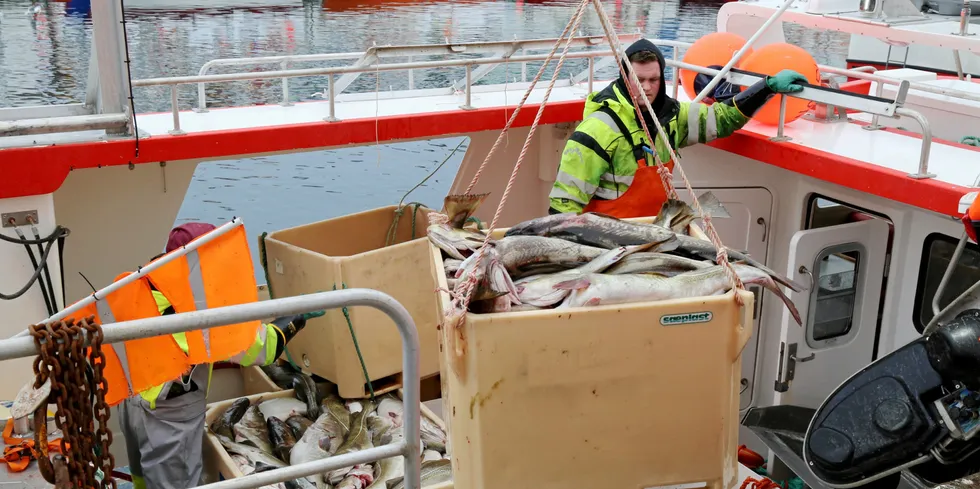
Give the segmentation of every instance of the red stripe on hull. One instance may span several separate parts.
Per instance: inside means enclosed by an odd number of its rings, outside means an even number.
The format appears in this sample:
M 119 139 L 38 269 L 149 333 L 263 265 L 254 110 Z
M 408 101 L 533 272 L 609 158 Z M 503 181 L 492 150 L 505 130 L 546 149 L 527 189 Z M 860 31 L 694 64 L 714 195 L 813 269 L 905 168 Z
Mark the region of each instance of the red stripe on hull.
M 7 198 L 52 193 L 60 187 L 71 170 L 97 167 L 198 159 L 232 158 L 241 155 L 294 150 L 310 150 L 350 144 L 374 143 L 378 139 L 382 142 L 404 139 L 435 137 L 501 129 L 514 109 L 489 108 L 386 117 L 265 127 L 195 133 L 176 136 L 160 135 L 140 140 L 139 157 L 134 159 L 135 143 L 132 139 L 72 144 L 4 149 L 0 151 L 0 198 Z M 581 119 L 585 101 L 550 102 L 542 115 L 541 123 L 550 124 Z M 512 126 L 519 127 L 530 126 L 540 105 L 525 105 Z
M 381 142 L 418 138 L 447 137 L 451 135 L 501 129 L 513 109 L 491 108 L 483 109 L 352 120 L 330 123 L 322 122 L 238 130 L 218 131 L 177 136 L 156 136 L 140 141 L 140 158 L 133 158 L 135 143 L 130 140 L 0 150 L 0 173 L 6 177 L 0 181 L 0 198 L 4 198 L 51 193 L 58 189 L 72 169 L 193 159 L 214 159 L 291 150 L 311 150 L 349 144 L 367 144 L 375 142 L 375 128 Z M 849 188 L 948 215 L 956 215 L 959 199 L 970 189 L 933 180 L 915 180 L 900 172 L 792 143 L 773 143 L 765 136 L 739 130 L 731 137 L 711 142 L 711 146 L 752 159 Z M 540 122 L 548 124 L 581 120 L 584 101 L 548 103 Z M 538 106 L 526 106 L 515 122 L 514 127 L 525 127 L 531 125 Z

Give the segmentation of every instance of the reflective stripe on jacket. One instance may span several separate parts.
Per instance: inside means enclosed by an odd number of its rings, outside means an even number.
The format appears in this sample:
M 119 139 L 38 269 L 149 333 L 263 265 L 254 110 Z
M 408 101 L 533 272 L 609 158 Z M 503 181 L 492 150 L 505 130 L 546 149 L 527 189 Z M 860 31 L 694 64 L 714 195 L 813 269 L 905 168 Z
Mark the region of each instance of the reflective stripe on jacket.
M 565 146 L 556 180 L 550 194 L 550 206 L 558 212 L 580 212 L 594 198 L 610 200 L 620 197 L 630 185 L 638 167 L 637 159 L 644 156 L 635 154 L 634 145 L 649 144 L 627 94 L 621 92 L 615 82 L 602 90 L 590 94 L 586 102 L 583 119 Z M 750 121 L 736 106 L 725 103 L 704 104 L 700 103 L 679 102 L 679 112 L 669 121 L 661 121 L 675 149 L 698 143 L 705 143 L 721 137 L 727 137 Z M 656 136 L 655 147 L 661 161 L 669 162 L 669 153 L 661 137 Z M 622 127 L 632 140 L 626 139 Z M 653 166 L 652 157 L 647 162 Z
M 272 324 L 264 324 L 262 328 L 257 329 L 255 340 L 247 350 L 232 357 L 227 361 L 246 367 L 256 365 L 264 366 L 273 363 L 278 356 L 277 351 L 280 342 L 280 338 Z M 156 409 L 156 403 L 162 392 L 168 392 L 173 382 L 171 381 L 153 387 L 140 393 L 141 397 L 149 403 L 151 409 Z M 160 315 L 173 314 L 174 310 L 170 302 L 161 292 L 153 290 L 152 293 Z M 175 341 L 185 354 L 190 353 L 185 332 L 171 334 Z

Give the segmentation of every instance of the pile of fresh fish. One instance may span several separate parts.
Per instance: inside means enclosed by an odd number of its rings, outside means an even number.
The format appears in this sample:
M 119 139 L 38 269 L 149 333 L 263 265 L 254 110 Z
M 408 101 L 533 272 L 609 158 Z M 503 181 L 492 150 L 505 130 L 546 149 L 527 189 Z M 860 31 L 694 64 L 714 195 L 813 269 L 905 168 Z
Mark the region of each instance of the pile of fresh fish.
M 470 301 L 470 312 L 481 313 L 606 305 L 725 294 L 731 288 L 724 267 L 715 263 L 717 250 L 711 242 L 688 235 L 688 230 L 696 215 L 686 202 L 671 199 L 666 201 L 652 224 L 630 222 L 598 213 L 556 214 L 525 221 L 510 228 L 502 238 L 486 240 L 487 235 L 474 227 L 464 227 L 466 221 L 488 194 L 476 195 L 453 195 L 446 197 L 444 211 L 449 218 L 448 223 L 434 223 L 427 228 L 430 241 L 442 250 L 448 285 L 452 291 L 463 280 L 472 278 L 477 282 Z M 800 325 L 801 319 L 796 308 L 779 287 L 783 285 L 798 293 L 803 287 L 757 262 L 745 253 L 727 249 L 728 258 L 744 285 L 761 285 L 779 297 Z M 712 217 L 730 217 L 715 195 L 708 192 L 698 198 L 699 205 Z
M 298 389 L 294 392 L 304 400 L 287 397 L 259 400 L 253 404 L 246 398 L 238 399 L 210 425 L 209 429 L 219 440 L 244 475 L 331 457 L 396 442 L 403 437 L 403 402 L 390 393 L 373 400 L 345 401 L 333 394 L 320 397 L 314 383 L 312 392 Z M 361 464 L 265 487 L 279 489 L 366 489 L 389 489 L 403 487 L 404 457 L 393 457 L 370 464 Z M 441 428 L 423 415 L 421 419 L 422 469 L 423 487 L 451 480 L 450 460 L 446 451 L 447 435 Z M 313 410 L 308 406 L 308 399 L 317 399 L 316 417 L 310 414 Z

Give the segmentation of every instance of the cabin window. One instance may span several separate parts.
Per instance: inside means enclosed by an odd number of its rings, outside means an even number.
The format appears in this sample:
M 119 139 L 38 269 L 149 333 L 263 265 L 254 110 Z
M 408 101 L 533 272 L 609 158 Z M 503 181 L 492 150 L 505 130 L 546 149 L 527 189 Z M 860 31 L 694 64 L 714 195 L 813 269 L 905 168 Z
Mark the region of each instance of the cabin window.
M 809 329 L 808 339 L 815 343 L 847 335 L 851 331 L 857 295 L 858 273 L 862 252 L 861 246 L 853 243 L 828 248 L 819 255 L 812 268 L 813 279 L 816 291 L 811 295 L 810 316 L 807 322 Z
M 949 264 L 959 239 L 939 233 L 932 233 L 926 237 L 923 247 L 915 305 L 913 312 L 913 320 L 916 330 L 921 333 L 934 316 L 932 302 L 944 274 Z M 954 299 L 980 280 L 980 248 L 973 241 L 968 241 L 939 302 L 940 309 L 944 308 Z

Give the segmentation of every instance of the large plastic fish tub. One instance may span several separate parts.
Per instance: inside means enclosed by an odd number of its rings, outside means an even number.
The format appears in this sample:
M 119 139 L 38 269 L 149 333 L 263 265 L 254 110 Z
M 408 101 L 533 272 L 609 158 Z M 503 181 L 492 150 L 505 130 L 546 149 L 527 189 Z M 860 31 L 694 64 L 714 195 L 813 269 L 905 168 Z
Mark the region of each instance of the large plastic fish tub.
M 714 489 L 731 489 L 741 482 L 737 460 L 740 354 L 752 331 L 753 293 L 741 292 L 745 306 L 737 306 L 733 292 L 718 296 L 568 309 L 481 314 L 467 313 L 465 324 L 458 333 L 444 323 L 440 335 L 443 396 L 456 489 L 549 488 L 647 488 L 684 484 L 702 485 Z M 444 291 L 448 287 L 440 249 L 431 245 L 432 273 Z M 440 291 L 440 312 L 450 307 L 450 295 Z M 704 234 L 693 225 L 690 234 L 704 239 Z M 652 217 L 631 220 L 650 223 Z M 503 237 L 504 228 L 492 236 Z
M 227 451 L 221 444 L 217 437 L 206 429 L 203 452 L 204 467 L 202 484 L 208 484 L 228 479 L 238 478 L 245 476 Z M 234 398 L 227 400 L 208 404 L 206 408 L 205 423 L 209 427 L 214 420 L 219 417 L 236 401 L 241 398 Z M 287 397 L 294 397 L 294 391 L 292 389 L 245 396 L 252 403 L 263 400 Z M 423 404 L 420 408 L 421 415 L 426 417 L 442 429 L 447 430 L 446 423 Z M 453 482 L 449 482 L 427 487 L 433 489 L 453 489 Z M 396 393 L 400 399 L 403 393 L 399 389 Z
M 272 297 L 285 297 L 348 288 L 368 288 L 385 292 L 401 303 L 413 317 L 419 333 L 420 349 L 420 372 L 422 377 L 438 374 L 439 370 L 437 329 L 439 321 L 437 298 L 433 293 L 435 280 L 430 271 L 426 208 L 406 207 L 398 222 L 393 245 L 385 246 L 389 230 L 395 218 L 397 206 L 390 206 L 273 232 L 266 237 L 266 262 Z M 300 367 L 337 385 L 340 397 L 347 399 L 368 397 L 369 391 L 347 321 L 341 309 L 331 309 L 323 316 L 310 320 L 307 325 L 288 345 L 293 359 Z M 384 313 L 372 308 L 360 306 L 349 308 L 350 321 L 375 393 L 389 391 L 401 385 L 402 348 L 400 336 L 394 323 Z

